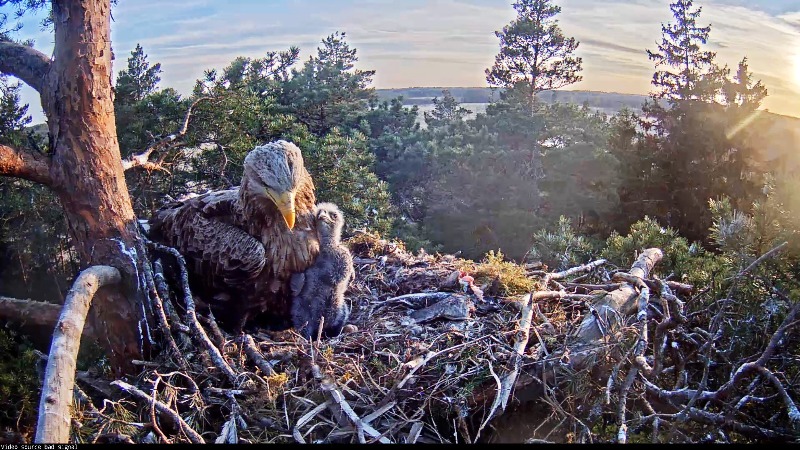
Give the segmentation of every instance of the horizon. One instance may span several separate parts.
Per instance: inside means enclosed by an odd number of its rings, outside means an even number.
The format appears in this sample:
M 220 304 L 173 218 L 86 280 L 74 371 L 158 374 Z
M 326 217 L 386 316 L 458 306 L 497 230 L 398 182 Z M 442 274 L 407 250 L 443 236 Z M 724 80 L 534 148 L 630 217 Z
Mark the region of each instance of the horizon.
M 347 0 L 333 4 L 316 0 L 280 0 L 266 4 L 249 0 L 221 3 L 208 0 L 191 0 L 177 4 L 145 0 L 122 0 L 113 8 L 112 45 L 115 54 L 113 78 L 125 65 L 132 49 L 140 42 L 151 64 L 162 63 L 160 88 L 172 87 L 186 97 L 206 69 L 224 69 L 236 56 L 259 57 L 272 50 L 282 50 L 294 45 L 301 48 L 301 62 L 307 59 L 324 37 L 338 30 L 346 32 L 348 43 L 358 51 L 358 69 L 376 71 L 372 85 L 375 89 L 487 87 L 484 70 L 492 64 L 500 43 L 494 33 L 516 17 L 510 0 L 409 0 L 400 5 L 382 0 Z M 620 1 L 564 0 L 553 2 L 563 8 L 557 19 L 566 36 L 572 36 L 581 42 L 576 53 L 583 58 L 583 80 L 562 90 L 648 95 L 654 68 L 644 50 L 654 50 L 664 22 L 672 21 L 668 0 L 641 0 L 631 3 Z M 755 79 L 761 79 L 769 93 L 761 108 L 782 115 L 800 118 L 800 0 L 715 0 L 695 3 L 703 8 L 699 23 L 713 27 L 706 49 L 717 52 L 717 63 L 734 68 L 746 56 Z M 23 29 L 13 36 L 18 39 L 35 39 L 37 49 L 47 54 L 52 52 L 52 32 L 40 28 L 41 13 L 23 16 Z M 37 93 L 27 86 L 23 88 L 22 102 L 30 104 L 29 112 L 37 124 L 44 121 Z

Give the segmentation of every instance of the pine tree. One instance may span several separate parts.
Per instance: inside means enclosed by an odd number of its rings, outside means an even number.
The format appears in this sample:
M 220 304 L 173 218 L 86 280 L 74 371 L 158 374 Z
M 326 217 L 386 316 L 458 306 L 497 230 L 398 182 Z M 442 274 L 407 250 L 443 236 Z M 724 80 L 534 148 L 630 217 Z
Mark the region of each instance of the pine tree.
M 150 66 L 141 44 L 137 44 L 127 61 L 127 69 L 120 71 L 118 75 L 115 90 L 115 100 L 130 103 L 142 100 L 147 95 L 154 92 L 160 80 L 161 67 L 160 62 Z
M 285 105 L 286 111 L 294 115 L 317 136 L 323 136 L 334 127 L 354 128 L 358 127 L 369 107 L 369 101 L 375 96 L 374 91 L 369 85 L 375 72 L 355 69 L 354 65 L 358 61 L 356 49 L 350 47 L 343 32 L 335 32 L 321 41 L 321 45 L 317 49 L 317 55 L 309 58 L 300 70 L 293 69 L 290 78 L 284 85 L 278 99 L 280 104 Z
M 455 122 L 463 121 L 472 111 L 462 107 L 448 89 L 442 90 L 442 98 L 435 97 L 432 101 L 434 108 L 432 111 L 424 113 L 424 119 L 426 124 L 429 128 L 433 128 L 451 124 Z
M 161 71 L 160 63 L 151 64 L 141 45 L 137 44 L 127 61 L 127 68 L 119 72 L 115 89 L 114 107 L 118 141 L 123 158 L 141 152 L 159 138 L 175 132 L 181 125 L 188 105 L 174 89 L 168 88 L 162 90 L 158 89 Z M 126 177 L 136 212 L 144 216 L 149 216 L 156 207 L 160 206 L 164 194 L 172 194 L 173 180 L 165 172 L 137 171 L 126 171 Z M 173 160 L 178 153 L 173 151 L 166 155 L 157 155 L 161 159 L 168 161 Z
M 494 65 L 485 71 L 489 85 L 496 87 L 522 89 L 532 99 L 538 93 L 544 90 L 560 88 L 578 82 L 583 78 L 578 74 L 582 69 L 582 58 L 573 55 L 579 44 L 573 37 L 565 37 L 555 17 L 562 9 L 548 0 L 518 0 L 512 5 L 517 12 L 517 18 L 495 34 L 500 40 L 500 52 L 496 55 Z
M 693 0 L 677 0 L 669 6 L 677 22 L 662 24 L 662 38 L 657 52 L 647 50 L 648 58 L 655 63 L 657 69 L 662 68 L 654 73 L 652 83 L 656 88 L 652 95 L 656 98 L 664 98 L 670 100 L 699 98 L 703 92 L 699 89 L 703 77 L 713 72 L 716 53 L 703 50 L 701 46 L 707 43 L 711 29 L 710 25 L 704 27 L 698 26 L 698 19 L 702 10 L 701 6 L 693 9 Z
M 676 0 L 670 7 L 676 22 L 662 25 L 662 39 L 657 52 L 647 52 L 656 65 L 653 82 L 652 100 L 645 103 L 641 120 L 631 128 L 631 121 L 623 119 L 617 121 L 616 139 L 611 142 L 611 149 L 622 163 L 619 192 L 624 219 L 617 223 L 617 229 L 623 229 L 646 214 L 675 229 L 691 240 L 707 240 L 711 219 L 707 206 L 709 200 L 725 196 L 735 200 L 737 208 L 746 208 L 759 197 L 762 173 L 759 163 L 759 152 L 747 137 L 751 132 L 747 126 L 767 92 L 760 81 L 754 81 L 744 57 L 732 79 L 728 66 L 719 67 L 715 62 L 715 54 L 702 48 L 708 41 L 711 28 L 698 26 L 701 8 L 694 8 L 691 0 Z M 625 211 L 637 211 L 633 216 Z

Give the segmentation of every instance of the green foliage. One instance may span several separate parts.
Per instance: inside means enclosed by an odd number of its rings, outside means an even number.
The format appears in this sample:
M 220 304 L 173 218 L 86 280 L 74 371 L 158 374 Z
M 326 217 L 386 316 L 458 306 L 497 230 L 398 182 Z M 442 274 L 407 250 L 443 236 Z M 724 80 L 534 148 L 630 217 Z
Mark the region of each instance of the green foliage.
M 278 98 L 279 103 L 284 106 L 286 112 L 291 113 L 315 135 L 321 136 L 329 132 L 334 127 L 349 129 L 359 126 L 362 115 L 370 101 L 374 96 L 374 89 L 368 88 L 375 71 L 365 71 L 354 69 L 354 65 L 358 60 L 355 49 L 351 49 L 345 39 L 346 33 L 336 32 L 322 40 L 321 46 L 317 48 L 317 55 L 309 58 L 300 70 L 293 69 L 290 77 L 285 83 Z
M 461 107 L 460 103 L 454 98 L 450 91 L 446 89 L 442 91 L 442 98 L 433 98 L 432 101 L 434 107 L 433 111 L 424 113 L 424 118 L 425 122 L 429 128 L 434 128 L 446 126 L 450 124 L 461 122 L 472 112 L 468 109 Z
M 115 100 L 125 104 L 136 103 L 155 91 L 156 87 L 160 80 L 161 66 L 159 62 L 151 66 L 147 61 L 147 56 L 140 44 L 137 44 L 127 61 L 127 68 L 119 72 L 115 88 Z
M 30 432 L 36 424 L 41 385 L 36 369 L 40 362 L 40 358 L 35 353 L 31 344 L 9 329 L 0 329 L 0 427 Z
M 697 20 L 702 12 L 702 7 L 693 8 L 693 0 L 676 0 L 670 6 L 675 22 L 662 25 L 662 38 L 658 46 L 658 52 L 647 51 L 648 57 L 657 67 L 662 66 L 666 67 L 654 74 L 652 82 L 657 89 L 656 94 L 659 98 L 676 99 L 700 98 L 703 91 L 701 87 L 703 79 L 713 68 L 713 63 L 716 53 L 702 50 L 701 46 L 708 42 L 711 26 L 702 27 L 698 25 Z
M 660 248 L 664 254 L 664 258 L 655 268 L 657 274 L 664 278 L 668 275 L 673 274 L 681 281 L 699 286 L 707 286 L 716 276 L 723 275 L 722 271 L 726 269 L 729 260 L 714 255 L 707 252 L 697 243 L 691 244 L 674 229 L 660 225 L 656 220 L 648 216 L 632 225 L 628 234 L 623 236 L 614 231 L 607 239 L 606 244 L 600 255 L 624 270 L 628 269 L 636 259 L 639 253 L 648 248 Z
M 702 48 L 709 38 L 710 28 L 697 25 L 701 8 L 693 8 L 691 0 L 678 0 L 670 6 L 676 21 L 662 26 L 662 39 L 657 52 L 648 52 L 657 67 L 653 80 L 653 101 L 646 103 L 642 110 L 643 116 L 639 121 L 626 112 L 617 117 L 610 145 L 611 152 L 621 162 L 619 194 L 621 207 L 614 221 L 615 228 L 622 229 L 645 214 L 669 225 L 691 240 L 705 240 L 711 223 L 711 214 L 706 206 L 709 199 L 725 196 L 731 199 L 735 208 L 744 209 L 761 196 L 762 174 L 759 152 L 750 136 L 753 130 L 746 125 L 757 115 L 756 111 L 767 91 L 759 81 L 754 81 L 748 69 L 746 58 L 741 61 L 736 73 L 732 78 L 729 68 L 715 65 L 715 54 Z M 666 106 L 661 103 L 660 99 L 667 99 Z
M 610 136 L 610 125 L 607 117 L 601 113 L 594 113 L 586 107 L 567 104 L 554 104 L 546 108 L 546 139 L 542 142 L 543 166 L 544 178 L 539 182 L 543 201 L 539 214 L 548 217 L 548 223 L 563 215 L 569 217 L 581 225 L 582 231 L 588 233 L 608 233 L 607 224 L 599 218 L 609 216 L 616 208 L 619 201 L 616 191 L 618 183 L 617 175 L 620 164 L 616 157 L 609 152 L 607 144 Z
M 533 234 L 533 245 L 529 252 L 528 259 L 541 261 L 552 270 L 562 270 L 588 262 L 594 252 L 593 246 L 587 238 L 576 234 L 571 225 L 570 219 L 560 215 L 558 223 L 553 231 L 543 229 Z
M 1 294 L 44 301 L 62 298 L 77 266 L 77 260 L 68 238 L 66 224 L 59 208 L 52 206 L 58 204 L 57 198 L 45 187 L 28 181 L 10 178 L 0 178 L 0 285 L 3 289 Z M 41 149 L 46 151 L 44 140 L 32 131 L 24 128 L 32 121 L 27 114 L 27 105 L 19 105 L 19 85 L 8 83 L 6 77 L 0 77 L 0 143 L 37 151 Z
M 328 201 L 338 204 L 346 215 L 346 229 L 350 232 L 357 228 L 364 228 L 385 234 L 391 229 L 392 208 L 388 186 L 371 171 L 374 160 L 374 155 L 367 150 L 367 137 L 357 131 L 351 136 L 344 136 L 337 127 L 321 139 L 306 143 L 306 165 L 313 177 L 317 188 L 319 201 Z
M 512 262 L 506 261 L 504 254 L 500 252 L 489 251 L 481 262 L 477 264 L 470 260 L 464 260 L 459 269 L 464 271 L 473 276 L 475 280 L 475 284 L 480 285 L 493 282 L 495 280 L 499 281 L 501 295 L 510 296 L 524 294 L 530 292 L 534 287 L 534 281 L 528 277 L 525 269 L 521 266 Z
M 524 86 L 529 97 L 545 89 L 557 89 L 580 81 L 582 77 L 578 74 L 582 69 L 582 59 L 573 55 L 579 44 L 574 38 L 566 38 L 554 17 L 562 11 L 559 6 L 551 4 L 551 0 L 517 0 L 513 5 L 518 17 L 496 34 L 500 41 L 500 53 L 496 56 L 494 66 L 486 70 L 487 80 L 491 86 L 509 88 Z
M 282 52 L 270 52 L 263 59 L 237 58 L 219 74 L 214 70 L 207 71 L 205 79 L 197 82 L 194 95 L 212 99 L 197 106 L 187 144 L 202 148 L 176 175 L 184 191 L 227 188 L 238 184 L 241 178 L 243 158 L 254 146 L 279 139 L 291 140 L 302 149 L 307 169 L 313 175 L 318 200 L 334 202 L 346 213 L 346 234 L 357 228 L 367 228 L 383 233 L 390 231 L 395 216 L 388 184 L 376 175 L 375 153 L 392 140 L 384 136 L 398 130 L 402 132 L 409 116 L 400 106 L 374 105 L 372 89 L 367 88 L 373 72 L 355 70 L 356 51 L 347 45 L 344 33 L 335 33 L 323 40 L 316 53 L 299 70 L 291 67 L 298 61 L 299 50 L 294 47 Z
M 161 72 L 160 63 L 150 65 L 141 45 L 137 44 L 127 61 L 127 68 L 119 72 L 115 87 L 114 105 L 118 139 L 122 156 L 126 157 L 143 152 L 149 146 L 161 139 L 175 132 L 182 126 L 188 104 L 173 88 L 157 89 Z M 126 171 L 126 179 L 136 212 L 146 218 L 160 205 L 164 194 L 172 194 L 173 180 L 166 172 L 137 169 Z M 164 167 L 171 167 L 174 160 L 180 157 L 180 152 L 175 149 L 164 153 L 153 155 L 152 159 L 156 161 L 161 160 Z

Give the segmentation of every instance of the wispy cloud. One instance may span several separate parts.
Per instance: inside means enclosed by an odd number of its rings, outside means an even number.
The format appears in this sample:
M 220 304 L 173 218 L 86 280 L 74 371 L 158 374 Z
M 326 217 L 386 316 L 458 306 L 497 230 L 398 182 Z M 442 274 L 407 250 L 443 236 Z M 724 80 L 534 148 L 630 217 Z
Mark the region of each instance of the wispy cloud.
M 112 29 L 117 71 L 124 65 L 128 52 L 141 42 L 153 62 L 161 62 L 164 71 L 162 84 L 187 93 L 206 68 L 222 68 L 237 56 L 255 57 L 296 44 L 306 56 L 313 51 L 320 39 L 336 30 L 346 30 L 350 44 L 359 50 L 359 68 L 377 70 L 375 80 L 377 87 L 485 85 L 484 70 L 492 63 L 499 45 L 494 33 L 515 17 L 509 0 L 341 0 L 334 2 L 322 0 L 229 1 L 193 0 L 166 2 L 159 0 L 122 0 L 115 9 Z M 556 0 L 563 9 L 559 19 L 564 32 L 582 41 L 577 53 L 584 58 L 584 80 L 573 88 L 642 94 L 649 91 L 653 68 L 644 49 L 655 49 L 661 33 L 660 24 L 670 20 L 669 0 Z M 710 0 L 696 2 L 704 7 L 701 22 L 713 24 L 709 49 L 717 52 L 719 62 L 734 66 L 746 55 L 752 71 L 768 85 L 770 95 L 764 106 L 774 111 L 800 116 L 800 0 Z M 38 31 L 35 19 L 23 29 L 47 50 L 51 37 Z M 26 92 L 26 101 L 34 99 Z

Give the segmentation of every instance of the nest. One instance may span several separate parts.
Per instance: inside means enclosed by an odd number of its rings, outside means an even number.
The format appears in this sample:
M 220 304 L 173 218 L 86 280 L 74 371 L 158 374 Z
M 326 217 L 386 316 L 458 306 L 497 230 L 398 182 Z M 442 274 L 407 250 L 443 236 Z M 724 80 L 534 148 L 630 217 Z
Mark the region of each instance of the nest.
M 172 302 L 165 286 L 159 285 L 165 319 L 162 324 L 163 347 L 154 361 L 136 361 L 143 369 L 135 381 L 115 381 L 103 391 L 103 408 L 98 410 L 83 391 L 74 411 L 73 442 L 250 442 L 469 443 L 491 439 L 492 426 L 523 391 L 537 391 L 548 407 L 536 423 L 553 422 L 548 438 L 557 431 L 559 441 L 626 441 L 628 422 L 653 426 L 656 437 L 662 416 L 641 414 L 634 421 L 625 415 L 628 395 L 642 397 L 645 391 L 665 397 L 682 393 L 633 383 L 638 373 L 650 375 L 670 371 L 654 359 L 667 359 L 654 344 L 655 357 L 648 355 L 647 320 L 660 321 L 653 341 L 665 340 L 663 333 L 684 323 L 668 317 L 684 319 L 681 302 L 665 283 L 607 272 L 604 259 L 554 274 L 539 267 L 505 266 L 490 258 L 480 264 L 446 255 L 411 254 L 400 245 L 363 232 L 349 241 L 357 274 L 346 295 L 353 311 L 342 335 L 332 339 L 310 342 L 291 330 L 279 332 L 259 331 L 232 337 L 219 329 L 212 316 L 196 316 L 190 295 L 182 304 Z M 624 320 L 611 333 L 611 322 L 590 305 L 627 282 L 638 287 L 639 314 Z M 575 338 L 594 319 L 603 341 L 582 354 Z M 620 425 L 603 439 L 594 426 L 612 411 Z M 692 287 L 673 283 L 676 293 L 688 294 Z M 664 307 L 649 320 L 647 309 L 655 304 Z M 717 417 L 701 416 L 692 419 L 711 424 Z M 519 292 L 519 286 L 531 286 L 527 295 Z M 646 399 L 642 410 L 654 411 Z M 651 287 L 657 297 L 650 301 Z M 94 385 L 83 378 L 84 387 Z M 183 291 L 189 290 L 184 276 Z

